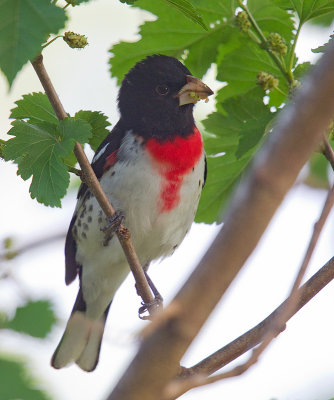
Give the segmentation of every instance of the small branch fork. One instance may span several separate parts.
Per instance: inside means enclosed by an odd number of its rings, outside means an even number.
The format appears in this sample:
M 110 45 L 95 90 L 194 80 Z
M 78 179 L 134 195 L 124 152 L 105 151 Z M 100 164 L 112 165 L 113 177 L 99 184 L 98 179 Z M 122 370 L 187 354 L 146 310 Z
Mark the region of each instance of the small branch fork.
M 117 236 L 125 254 L 136 283 L 137 293 L 142 299 L 144 304 L 148 304 L 147 308 L 150 315 L 154 314 L 158 308 L 149 286 L 130 237 L 129 232 L 122 224 L 120 228 L 117 232 Z M 81 167 L 82 179 L 96 198 L 99 204 L 107 217 L 110 218 L 116 213 L 114 209 L 102 188 L 80 144 L 76 142 L 74 148 L 75 155 Z M 67 115 L 43 64 L 43 56 L 39 55 L 32 63 L 42 85 L 57 116 L 59 120 L 65 119 Z
M 248 361 L 244 364 L 240 365 L 229 371 L 209 377 L 208 376 L 231 362 L 253 348 L 257 345 L 262 342 L 271 326 L 276 325 L 276 321 L 281 319 L 284 314 L 286 322 L 292 317 L 330 282 L 334 279 L 334 256 L 316 273 L 302 286 L 298 289 L 297 294 L 298 301 L 294 305 L 294 307 L 287 306 L 290 300 L 289 297 L 266 318 L 257 325 L 228 344 L 190 368 L 183 368 L 179 378 L 174 380 L 166 387 L 163 400 L 170 400 L 175 399 L 191 389 L 197 387 L 213 383 L 223 379 L 238 376 L 245 372 L 248 368 L 256 362 L 259 355 L 257 351 L 260 347 L 254 350 L 256 353 L 250 357 Z

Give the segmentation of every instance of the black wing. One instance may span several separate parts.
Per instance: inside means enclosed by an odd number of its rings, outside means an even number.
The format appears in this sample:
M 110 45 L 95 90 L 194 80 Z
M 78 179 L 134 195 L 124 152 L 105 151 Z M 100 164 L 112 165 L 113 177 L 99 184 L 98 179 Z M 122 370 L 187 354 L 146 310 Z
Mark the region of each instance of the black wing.
M 205 154 L 205 160 L 204 158 L 205 163 L 204 174 L 204 178 L 202 188 L 203 188 L 206 182 L 207 176 L 207 158 Z
M 103 173 L 107 157 L 114 152 L 119 149 L 123 138 L 125 134 L 125 130 L 121 127 L 121 123 L 119 121 L 99 146 L 96 152 L 91 165 L 98 179 L 100 179 Z M 76 217 L 76 212 L 75 212 L 70 223 L 65 242 L 65 281 L 68 286 L 76 277 L 81 267 L 76 261 L 76 243 L 72 234 L 72 229 L 75 223 Z M 77 197 L 79 201 L 84 201 L 84 199 L 88 193 L 88 188 L 86 184 L 82 183 L 79 189 Z

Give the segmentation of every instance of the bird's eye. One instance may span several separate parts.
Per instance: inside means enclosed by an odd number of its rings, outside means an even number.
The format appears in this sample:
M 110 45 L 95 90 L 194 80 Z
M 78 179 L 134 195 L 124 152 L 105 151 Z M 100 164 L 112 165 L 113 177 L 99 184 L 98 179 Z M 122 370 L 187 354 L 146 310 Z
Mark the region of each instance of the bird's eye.
M 155 89 L 158 94 L 161 95 L 165 95 L 169 93 L 169 87 L 166 85 L 158 85 Z

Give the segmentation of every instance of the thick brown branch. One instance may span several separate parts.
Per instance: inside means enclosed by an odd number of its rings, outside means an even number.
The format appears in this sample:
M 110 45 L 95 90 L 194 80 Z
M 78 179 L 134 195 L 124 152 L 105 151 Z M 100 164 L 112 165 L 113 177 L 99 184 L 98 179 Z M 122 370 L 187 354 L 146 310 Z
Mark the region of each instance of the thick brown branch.
M 322 58 L 302 85 L 295 98 L 281 113 L 276 125 L 265 146 L 261 149 L 248 174 L 232 198 L 224 225 L 212 245 L 188 280 L 165 311 L 152 326 L 151 330 L 144 339 L 135 358 L 108 398 L 108 400 L 134 400 L 138 399 L 153 400 L 161 399 L 165 387 L 177 374 L 181 358 L 215 306 L 227 289 L 257 244 L 286 193 L 292 186 L 299 172 L 321 140 L 334 114 L 334 81 L 332 72 L 334 68 L 334 43 Z
M 83 177 L 82 178 L 96 198 L 107 217 L 111 217 L 114 215 L 115 211 L 112 206 L 102 188 L 80 144 L 75 142 L 74 153 L 80 165 Z M 151 303 L 154 299 L 154 298 L 148 285 L 145 275 L 131 240 L 128 236 L 125 236 L 118 232 L 118 238 L 125 254 L 131 270 L 135 279 L 137 291 L 143 300 L 144 303 Z M 51 104 L 54 109 L 59 120 L 65 119 L 67 115 L 43 64 L 43 58 L 40 54 L 32 63 L 35 70 L 48 97 Z M 149 311 L 154 311 L 154 305 Z

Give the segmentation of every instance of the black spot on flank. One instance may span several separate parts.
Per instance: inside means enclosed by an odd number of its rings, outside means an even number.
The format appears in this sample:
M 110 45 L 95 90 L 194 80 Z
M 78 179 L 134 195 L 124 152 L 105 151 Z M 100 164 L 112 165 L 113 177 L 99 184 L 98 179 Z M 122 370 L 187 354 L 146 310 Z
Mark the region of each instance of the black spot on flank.
M 77 224 L 79 228 L 80 226 L 81 228 L 81 219 L 79 219 Z
M 72 231 L 73 236 L 76 237 L 77 237 L 77 232 L 78 234 L 77 229 L 77 228 L 75 225 Z
M 192 169 L 192 172 L 194 172 L 194 166 Z
M 173 250 L 176 250 L 178 246 L 179 245 L 174 245 L 173 248 Z
M 87 236 L 85 232 L 82 232 L 81 234 L 82 238 L 87 239 Z
M 88 209 L 88 210 L 90 213 L 93 209 L 93 205 L 91 204 Z
M 199 182 L 199 187 L 200 187 L 202 183 L 200 179 Z
M 83 229 L 87 231 L 89 228 L 88 224 L 86 223 L 83 224 Z
M 103 210 L 99 210 L 98 214 L 101 218 L 103 212 L 101 211 Z
M 88 216 L 87 221 L 88 223 L 92 222 L 92 217 L 90 216 Z
M 98 223 L 101 224 L 103 219 L 102 219 L 101 215 L 98 219 Z
M 111 174 L 111 176 L 114 176 L 115 175 L 115 171 L 114 170 Z
M 85 215 L 86 211 L 86 207 L 85 206 L 81 213 L 79 217 L 79 218 L 83 218 Z

